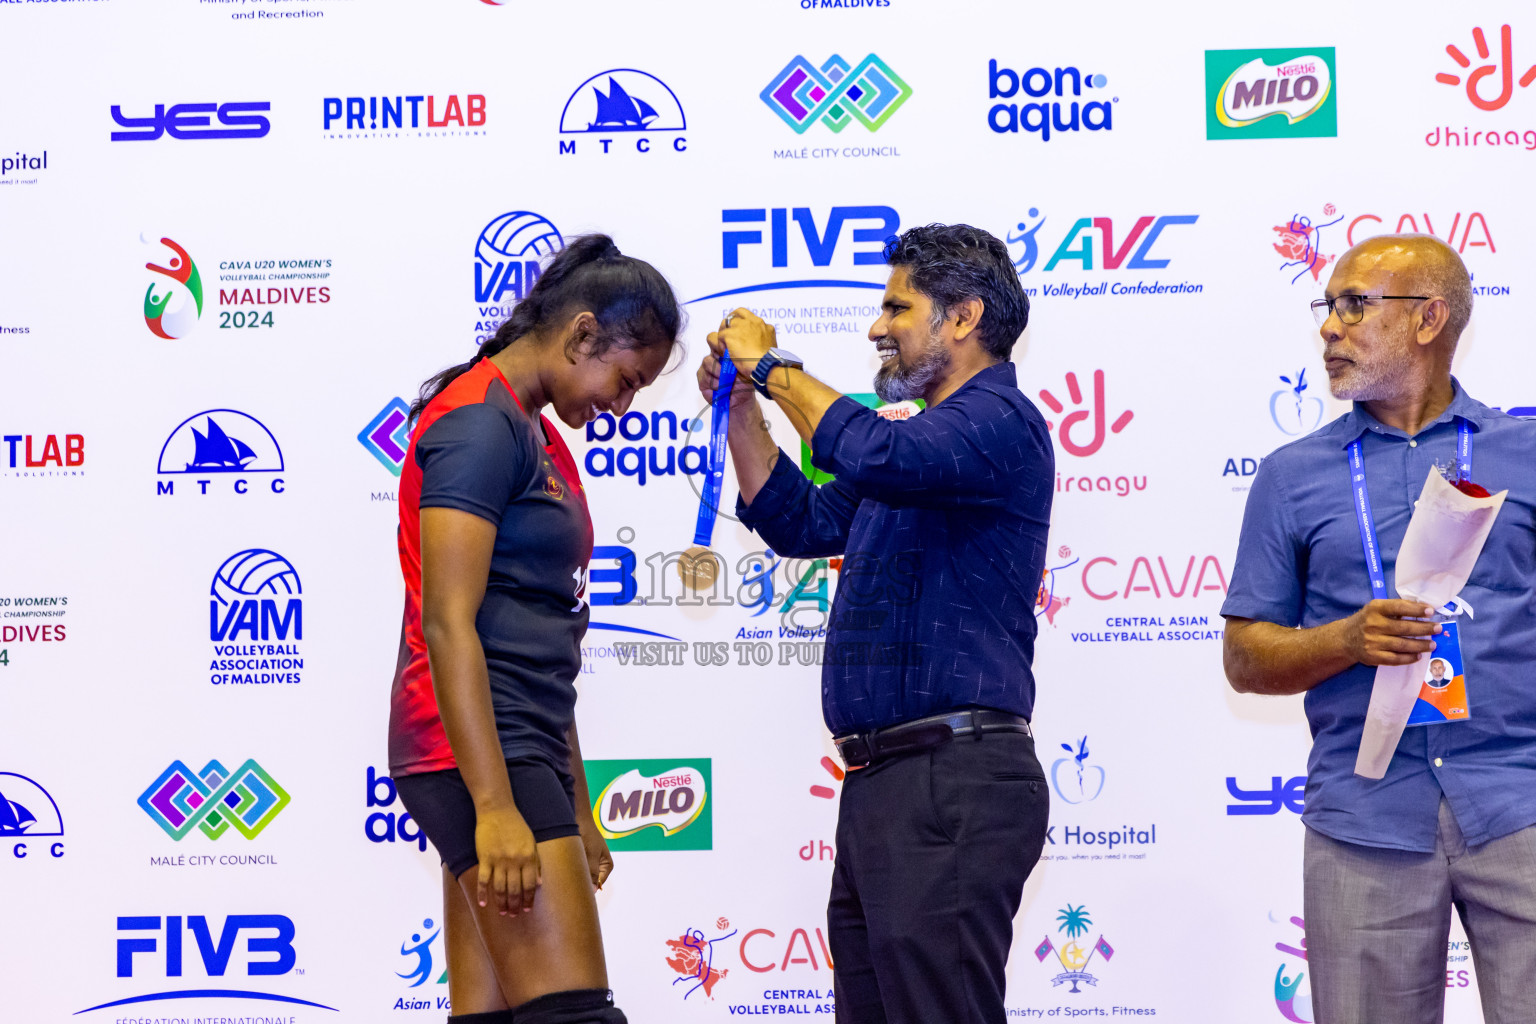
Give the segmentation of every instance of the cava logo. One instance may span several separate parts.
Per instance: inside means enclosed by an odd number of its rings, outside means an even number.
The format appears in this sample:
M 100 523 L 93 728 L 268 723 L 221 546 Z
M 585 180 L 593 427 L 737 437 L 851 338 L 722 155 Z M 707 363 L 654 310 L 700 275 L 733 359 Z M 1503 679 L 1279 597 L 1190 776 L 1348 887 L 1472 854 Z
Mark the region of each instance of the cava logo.
M 143 313 L 147 326 L 156 336 L 169 340 L 183 338 L 196 326 L 203 311 L 203 285 L 197 267 L 186 249 L 170 238 L 162 237 L 159 243 L 174 253 L 165 267 L 149 261 L 145 268 L 159 276 L 150 279 L 144 296 Z
M 597 793 L 592 810 L 596 823 L 613 850 L 712 850 L 712 810 L 709 799 L 711 759 L 684 761 L 654 759 L 630 761 L 585 761 L 590 791 Z
M 1206 50 L 1207 139 L 1310 137 L 1337 136 L 1334 48 L 1304 49 Z
M 195 774 L 183 761 L 176 760 L 138 797 L 138 804 L 163 831 L 178 842 L 196 828 L 211 840 L 218 840 L 232 828 L 250 840 L 262 832 L 290 802 L 289 794 L 255 761 L 249 759 L 232 773 L 215 759 Z
M 171 433 L 162 447 L 157 464 L 157 495 L 174 496 L 178 475 L 192 478 L 181 481 L 184 494 L 208 494 L 211 485 L 220 494 L 226 489 L 241 495 L 249 493 L 252 481 L 246 478 L 262 474 L 281 474 L 284 469 L 283 453 L 274 435 L 256 418 L 240 411 L 225 408 L 201 411 L 181 422 Z M 284 493 L 285 483 L 281 476 L 272 476 L 263 482 L 272 494 Z

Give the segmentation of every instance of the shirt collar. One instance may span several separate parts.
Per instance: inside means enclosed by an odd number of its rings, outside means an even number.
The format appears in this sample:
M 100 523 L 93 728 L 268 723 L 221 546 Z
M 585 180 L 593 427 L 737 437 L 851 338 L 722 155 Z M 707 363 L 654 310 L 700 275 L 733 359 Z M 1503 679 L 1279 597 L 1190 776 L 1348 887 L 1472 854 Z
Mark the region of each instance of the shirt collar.
M 1488 407 L 1468 395 L 1458 379 L 1452 376 L 1453 399 L 1441 415 L 1422 429 L 1421 434 L 1438 425 L 1458 419 L 1465 419 L 1475 431 L 1481 430 Z M 1348 447 L 1365 432 L 1369 430 L 1395 437 L 1408 438 L 1404 431 L 1383 424 L 1368 412 L 1362 402 L 1355 401 L 1351 412 L 1344 417 L 1341 447 Z

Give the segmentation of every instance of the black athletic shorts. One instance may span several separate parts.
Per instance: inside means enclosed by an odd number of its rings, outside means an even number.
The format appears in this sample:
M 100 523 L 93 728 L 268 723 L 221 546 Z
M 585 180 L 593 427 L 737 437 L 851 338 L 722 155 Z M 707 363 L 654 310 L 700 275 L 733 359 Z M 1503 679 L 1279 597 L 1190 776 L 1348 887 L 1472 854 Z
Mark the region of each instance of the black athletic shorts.
M 441 771 L 401 776 L 394 780 L 401 801 L 455 878 L 479 863 L 475 843 L 476 817 L 473 802 L 458 768 Z M 506 764 L 516 807 L 538 842 L 579 834 L 575 813 L 574 781 L 567 771 L 558 770 L 542 757 L 509 758 Z

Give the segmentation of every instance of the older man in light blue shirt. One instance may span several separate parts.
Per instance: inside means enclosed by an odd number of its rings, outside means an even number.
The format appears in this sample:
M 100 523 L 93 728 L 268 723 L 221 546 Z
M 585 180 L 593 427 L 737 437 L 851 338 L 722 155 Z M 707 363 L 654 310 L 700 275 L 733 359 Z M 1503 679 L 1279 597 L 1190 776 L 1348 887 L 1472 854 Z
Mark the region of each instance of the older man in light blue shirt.
M 1249 497 L 1228 600 L 1225 663 L 1229 681 L 1240 693 L 1304 694 L 1313 739 L 1306 794 L 1305 913 L 1314 1005 L 1320 1024 L 1442 1021 L 1446 941 L 1454 904 L 1469 935 L 1487 1022 L 1536 1022 L 1536 500 L 1536 423 L 1505 416 L 1470 397 L 1449 370 L 1472 305 L 1470 279 L 1456 252 L 1431 236 L 1399 235 L 1368 239 L 1340 258 L 1318 310 L 1332 394 L 1356 401 L 1352 412 L 1275 452 L 1262 464 Z M 1445 635 L 1420 602 L 1374 597 L 1363 543 L 1372 524 L 1388 582 L 1417 497 L 1432 465 L 1459 476 L 1459 442 L 1470 448 L 1470 479 L 1490 490 L 1510 492 L 1461 598 L 1474 610 L 1458 622 L 1470 718 L 1406 729 L 1382 780 L 1353 774 L 1376 666 L 1411 664 Z M 1357 441 L 1363 462 L 1372 523 L 1357 517 L 1348 454 Z

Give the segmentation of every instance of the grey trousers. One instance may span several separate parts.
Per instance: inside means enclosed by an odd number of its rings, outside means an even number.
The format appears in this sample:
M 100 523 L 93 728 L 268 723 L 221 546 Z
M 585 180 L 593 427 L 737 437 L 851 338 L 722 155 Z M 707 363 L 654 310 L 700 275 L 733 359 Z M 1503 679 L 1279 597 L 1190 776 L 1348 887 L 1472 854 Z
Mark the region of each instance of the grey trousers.
M 1441 800 L 1436 851 L 1424 855 L 1339 842 L 1307 828 L 1304 858 L 1304 920 L 1316 1024 L 1439 1024 L 1443 1021 L 1450 914 L 1454 906 L 1468 935 L 1486 1024 L 1529 1024 L 1536 1021 L 1536 825 L 1476 847 L 1467 847 L 1447 802 Z

